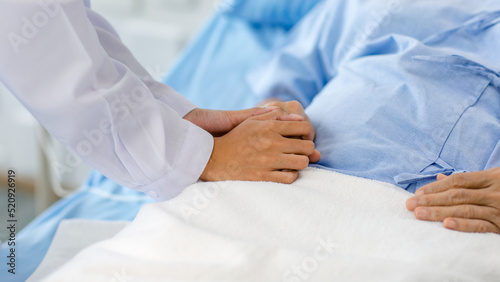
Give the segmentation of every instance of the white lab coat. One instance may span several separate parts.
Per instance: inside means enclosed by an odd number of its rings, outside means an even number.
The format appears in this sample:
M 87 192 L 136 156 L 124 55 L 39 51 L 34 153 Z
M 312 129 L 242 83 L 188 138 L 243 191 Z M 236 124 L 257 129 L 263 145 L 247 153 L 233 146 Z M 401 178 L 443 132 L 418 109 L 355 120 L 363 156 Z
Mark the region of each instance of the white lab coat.
M 196 107 L 166 85 L 156 82 L 134 58 L 108 22 L 89 8 L 89 1 L 79 0 L 0 0 L 0 79 L 7 87 L 56 138 L 93 167 L 117 183 L 146 193 L 156 200 L 166 200 L 179 194 L 184 188 L 198 180 L 210 157 L 213 147 L 213 138 L 209 133 L 181 118 Z

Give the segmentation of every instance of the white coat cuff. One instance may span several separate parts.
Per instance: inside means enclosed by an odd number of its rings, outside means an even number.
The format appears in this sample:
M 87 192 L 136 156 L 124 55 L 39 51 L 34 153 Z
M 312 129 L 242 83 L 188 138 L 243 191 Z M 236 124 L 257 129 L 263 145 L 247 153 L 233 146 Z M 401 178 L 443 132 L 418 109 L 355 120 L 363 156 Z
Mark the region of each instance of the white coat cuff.
M 188 100 L 182 95 L 178 93 L 173 89 L 169 86 L 159 82 L 154 81 L 153 85 L 149 85 L 152 92 L 156 94 L 158 100 L 167 105 L 175 111 L 176 111 L 179 116 L 182 117 L 186 116 L 188 113 L 197 108 L 197 106 L 192 103 Z M 149 80 L 148 83 L 152 83 Z
M 211 156 L 213 150 L 214 142 L 212 135 L 204 130 L 193 124 L 189 123 L 187 134 L 174 169 L 170 171 L 162 177 L 151 184 L 141 187 L 135 189 L 144 192 L 157 201 L 163 201 L 171 199 L 179 195 L 184 189 L 198 181 L 206 166 Z

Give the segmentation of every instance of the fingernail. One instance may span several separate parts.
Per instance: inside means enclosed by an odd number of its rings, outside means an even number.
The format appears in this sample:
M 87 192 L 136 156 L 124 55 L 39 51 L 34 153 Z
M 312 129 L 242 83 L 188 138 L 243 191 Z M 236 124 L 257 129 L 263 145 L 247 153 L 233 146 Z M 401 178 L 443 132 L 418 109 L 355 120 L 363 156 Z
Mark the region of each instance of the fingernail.
M 413 211 L 417 206 L 417 201 L 413 199 L 410 199 L 409 201 L 408 199 L 407 206 L 408 209 Z
M 447 178 L 447 176 L 443 174 L 439 173 L 438 175 L 437 173 L 436 180 L 437 181 L 439 181 Z
M 425 194 L 425 191 L 422 189 L 420 189 L 416 191 L 415 194 L 416 196 L 420 196 Z
M 451 219 L 450 220 L 446 220 L 445 224 L 445 228 L 446 227 L 450 229 L 457 229 L 458 227 L 458 225 L 456 221 Z
M 267 106 L 263 105 L 265 106 L 258 107 L 262 109 L 275 110 L 280 108 L 277 106 Z
M 305 120 L 304 119 L 304 117 L 300 115 L 296 114 L 289 114 L 290 116 L 291 117 L 295 119 Z
M 427 218 L 428 213 L 427 209 L 423 208 L 418 210 L 417 210 L 416 214 L 418 218 Z

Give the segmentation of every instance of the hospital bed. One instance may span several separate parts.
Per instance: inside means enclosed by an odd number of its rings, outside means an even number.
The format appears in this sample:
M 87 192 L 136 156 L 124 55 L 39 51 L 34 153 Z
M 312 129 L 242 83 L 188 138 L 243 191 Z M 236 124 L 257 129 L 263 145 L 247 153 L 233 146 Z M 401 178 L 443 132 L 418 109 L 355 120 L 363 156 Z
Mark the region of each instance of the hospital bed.
M 241 18 L 224 15 L 218 10 L 200 33 L 186 49 L 169 72 L 164 81 L 200 107 L 216 109 L 239 109 L 253 106 L 258 102 L 257 98 L 252 96 L 244 80 L 244 74 L 251 65 L 262 57 L 285 36 L 289 26 L 256 24 Z M 75 193 L 57 202 L 34 220 L 17 235 L 17 258 L 18 266 L 16 275 L 7 275 L 6 270 L 0 273 L 0 281 L 23 281 L 31 275 L 42 261 L 62 220 L 69 219 L 86 219 L 116 221 L 132 221 L 143 205 L 153 201 L 146 195 L 123 187 L 112 182 L 98 172 L 92 172 L 85 184 Z M 7 249 L 5 244 L 1 251 L 1 257 L 7 257 Z M 209 94 L 217 92 L 217 96 Z M 2 269 L 6 268 L 4 263 Z
M 228 278 L 246 274 L 246 279 L 233 280 L 258 281 L 271 277 L 285 281 L 300 281 L 323 274 L 327 277 L 336 277 L 341 281 L 371 277 L 373 281 L 421 281 L 432 276 L 436 281 L 474 281 L 474 277 L 456 276 L 454 270 L 459 271 L 465 260 L 453 260 L 445 271 L 436 266 L 444 263 L 449 256 L 460 258 L 460 254 L 468 251 L 467 260 L 480 259 L 480 255 L 487 255 L 500 246 L 496 235 L 470 235 L 444 230 L 439 223 L 417 222 L 401 203 L 409 197 L 409 193 L 390 185 L 368 181 L 313 169 L 308 169 L 294 186 L 296 190 L 276 183 L 251 188 L 248 183 L 220 184 L 198 184 L 189 188 L 178 198 L 163 206 L 145 205 L 152 202 L 146 195 L 119 186 L 95 171 L 80 190 L 55 204 L 23 230 L 18 237 L 18 252 L 19 270 L 13 281 L 24 280 L 38 267 L 47 252 L 58 227 L 64 219 L 83 219 L 113 221 L 131 221 L 139 214 L 140 221 L 134 223 L 121 237 L 125 246 L 123 253 L 127 253 L 135 242 L 142 241 L 144 252 L 153 250 L 164 241 L 181 243 L 187 238 L 175 236 L 186 234 L 193 235 L 193 226 L 197 226 L 195 234 L 180 252 L 166 253 L 156 260 L 137 260 L 132 272 L 159 262 L 172 279 L 189 264 L 177 265 L 174 257 L 182 254 L 199 264 L 197 268 L 183 272 L 200 278 L 205 267 L 216 269 L 225 263 L 235 261 L 234 274 L 227 269 Z M 263 58 L 286 37 L 288 30 L 308 8 L 298 7 L 302 10 L 286 21 L 259 20 L 255 13 L 241 16 L 216 13 L 198 36 L 186 49 L 164 81 L 202 108 L 221 109 L 239 109 L 253 106 L 260 101 L 248 88 L 245 75 L 254 64 Z M 197 217 L 185 218 L 185 204 L 199 199 L 197 195 L 217 194 Z M 94 259 L 103 265 L 111 263 L 91 254 L 101 253 L 107 259 L 105 250 L 121 251 L 113 248 L 112 241 L 79 256 L 83 265 Z M 440 249 L 434 258 L 414 269 L 412 263 L 427 257 L 422 250 Z M 166 232 L 155 238 L 155 224 L 160 223 L 179 232 Z M 499 272 L 483 273 L 490 268 L 486 266 L 467 269 L 493 278 Z M 136 275 L 121 269 L 111 268 L 114 281 L 122 281 L 115 275 Z M 290 209 L 290 203 L 301 203 L 293 211 L 301 210 L 306 212 L 291 214 L 282 212 Z M 485 246 L 480 243 L 487 241 L 496 243 L 490 249 L 476 252 Z M 304 238 L 313 238 L 318 234 L 330 234 L 335 242 L 328 236 L 315 239 L 305 243 Z M 282 270 L 283 276 L 274 276 L 273 269 L 266 269 L 270 265 Z M 314 208 L 326 202 L 333 207 L 323 211 Z M 289 219 L 293 216 L 301 220 L 276 222 L 276 217 Z M 113 261 L 127 266 L 126 255 Z M 162 273 L 150 272 L 143 277 L 161 277 Z M 284 239 L 281 229 L 295 231 Z M 499 257 L 492 257 L 489 264 L 500 263 Z M 318 252 L 310 253 L 301 250 L 320 248 Z M 304 223 L 306 228 L 297 229 L 296 222 Z M 418 235 L 412 234 L 415 227 L 423 231 Z M 330 185 L 339 185 L 345 189 L 330 189 Z M 435 237 L 427 242 L 422 234 Z M 311 182 L 311 179 L 321 180 L 322 185 Z M 390 248 L 396 243 L 400 244 L 400 249 Z M 291 1 L 291 7 L 303 1 Z M 386 234 L 386 229 L 394 230 L 394 234 Z M 216 222 L 210 215 L 220 215 Z M 110 281 L 96 275 L 97 280 Z M 370 223 L 369 216 L 377 216 Z M 471 244 L 460 244 L 469 239 Z M 407 258 L 407 254 L 420 255 Z M 254 203 L 264 203 L 255 208 Z M 348 231 L 340 234 L 340 228 Z M 206 245 L 214 248 L 206 251 Z M 312 219 L 323 220 L 320 224 Z M 237 216 L 246 216 L 244 221 Z M 368 254 L 378 257 L 374 260 Z M 242 197 L 249 200 L 241 202 Z M 2 249 L 2 258 L 6 251 Z

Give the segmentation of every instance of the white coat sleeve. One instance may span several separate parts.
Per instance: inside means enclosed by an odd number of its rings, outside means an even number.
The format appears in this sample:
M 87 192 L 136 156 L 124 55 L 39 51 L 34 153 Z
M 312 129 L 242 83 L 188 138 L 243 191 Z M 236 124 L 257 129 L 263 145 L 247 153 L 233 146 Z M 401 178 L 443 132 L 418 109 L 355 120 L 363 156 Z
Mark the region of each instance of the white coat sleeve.
M 82 0 L 1 0 L 0 5 L 0 17 L 4 24 L 0 25 L 0 36 L 4 36 L 4 40 L 0 40 L 0 79 L 41 123 L 61 142 L 96 169 L 117 183 L 146 193 L 156 200 L 165 200 L 176 196 L 187 186 L 197 181 L 210 157 L 213 147 L 213 139 L 211 134 L 180 118 L 195 107 L 173 90 L 146 77 L 140 77 L 139 69 L 134 70 L 125 47 L 115 39 L 109 46 L 103 46 L 105 28 L 96 22 Z
M 111 58 L 124 64 L 139 77 L 157 99 L 165 103 L 175 110 L 182 118 L 196 107 L 183 96 L 176 92 L 168 86 L 155 80 L 148 72 L 136 59 L 130 51 L 121 41 L 120 37 L 108 21 L 100 15 L 91 9 L 87 9 L 87 14 L 97 33 L 101 44 L 104 49 Z M 89 1 L 85 1 L 88 6 L 90 5 Z

